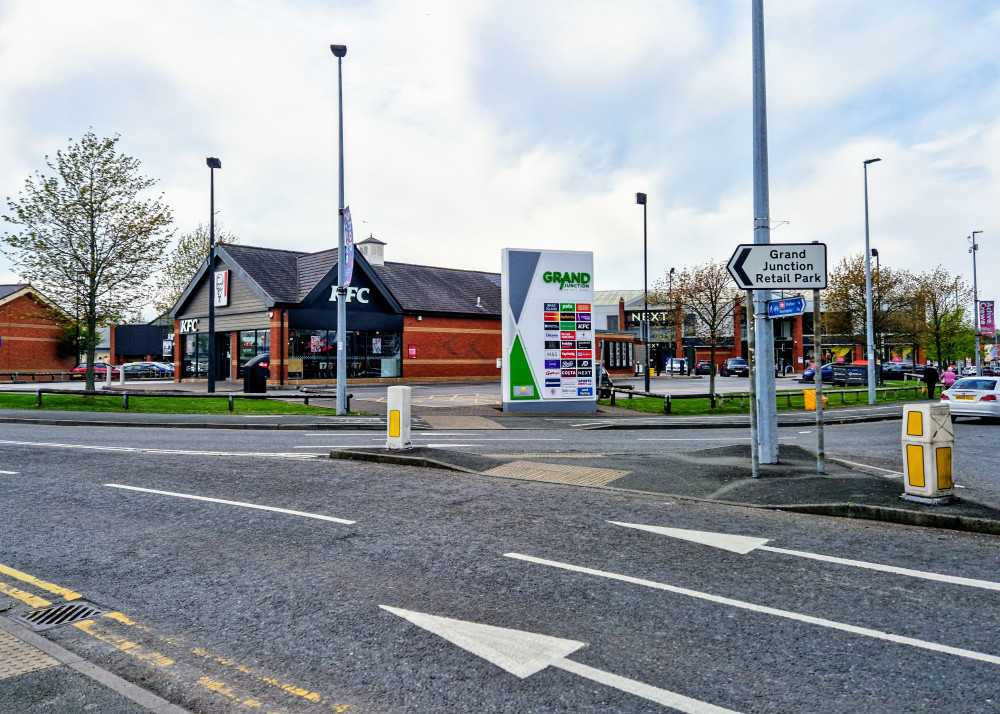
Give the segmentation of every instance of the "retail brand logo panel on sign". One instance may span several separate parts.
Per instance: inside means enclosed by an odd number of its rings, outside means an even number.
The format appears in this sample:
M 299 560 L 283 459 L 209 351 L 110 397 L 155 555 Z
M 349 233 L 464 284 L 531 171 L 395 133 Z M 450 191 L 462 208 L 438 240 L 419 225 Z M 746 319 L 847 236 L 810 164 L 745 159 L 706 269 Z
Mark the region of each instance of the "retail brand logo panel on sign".
M 502 391 L 505 410 L 526 410 L 534 405 L 554 411 L 567 410 L 576 412 L 594 409 L 597 375 L 594 357 L 594 334 L 592 320 L 593 289 L 592 284 L 593 253 L 570 251 L 536 251 L 505 249 L 503 253 L 502 284 L 503 312 L 502 318 L 503 332 Z
M 215 290 L 214 302 L 217 307 L 226 307 L 229 305 L 230 287 L 230 270 L 214 271 L 214 292 Z

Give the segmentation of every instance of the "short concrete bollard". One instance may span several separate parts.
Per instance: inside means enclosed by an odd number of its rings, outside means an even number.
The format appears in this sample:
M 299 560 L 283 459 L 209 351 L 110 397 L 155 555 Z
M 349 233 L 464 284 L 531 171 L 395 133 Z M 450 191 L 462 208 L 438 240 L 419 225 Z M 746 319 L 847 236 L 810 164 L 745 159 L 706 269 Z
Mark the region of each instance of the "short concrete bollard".
M 386 448 L 392 450 L 407 449 L 411 448 L 411 388 L 407 386 L 393 386 L 388 388 L 387 409 L 387 431 Z
M 943 504 L 952 500 L 954 491 L 953 468 L 954 432 L 948 405 L 929 403 L 904 404 L 902 424 L 902 441 L 904 472 L 904 499 L 931 505 Z
M 107 387 L 110 387 L 112 383 L 112 377 L 113 371 L 112 367 L 109 363 L 106 367 L 105 381 Z

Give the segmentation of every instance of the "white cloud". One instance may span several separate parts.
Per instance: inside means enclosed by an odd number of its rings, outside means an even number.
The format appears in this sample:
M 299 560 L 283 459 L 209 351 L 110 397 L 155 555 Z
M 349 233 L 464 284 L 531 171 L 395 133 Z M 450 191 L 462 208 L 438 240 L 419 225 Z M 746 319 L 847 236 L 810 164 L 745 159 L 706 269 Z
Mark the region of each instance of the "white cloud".
M 149 174 L 159 177 L 182 230 L 207 219 L 207 154 L 223 158 L 216 194 L 221 221 L 249 243 L 313 250 L 335 242 L 336 168 L 335 62 L 327 47 L 333 41 L 350 46 L 344 65 L 347 193 L 360 235 L 370 231 L 388 243 L 388 259 L 497 270 L 502 246 L 535 246 L 594 249 L 599 287 L 634 287 L 641 282 L 641 217 L 633 192 L 650 193 L 650 280 L 668 268 L 724 255 L 751 236 L 749 11 L 745 7 L 696 3 L 289 3 L 36 3 L 25 0 L 6 4 L 0 19 L 0 104 L 7 108 L 0 123 L 0 194 L 11 194 L 42 158 L 88 128 L 123 135 L 122 147 L 142 159 Z M 961 237 L 974 227 L 984 229 L 981 276 L 1000 272 L 1000 250 L 991 250 L 991 231 L 1000 232 L 996 202 L 1000 148 L 1000 84 L 975 45 L 997 30 L 1000 13 L 975 17 L 925 2 L 904 13 L 863 3 L 797 2 L 767 4 L 772 216 L 792 221 L 775 232 L 774 240 L 828 240 L 833 256 L 859 249 L 863 239 L 860 161 L 871 152 L 885 157 L 872 174 L 872 234 L 885 259 L 916 269 L 940 262 L 967 273 Z

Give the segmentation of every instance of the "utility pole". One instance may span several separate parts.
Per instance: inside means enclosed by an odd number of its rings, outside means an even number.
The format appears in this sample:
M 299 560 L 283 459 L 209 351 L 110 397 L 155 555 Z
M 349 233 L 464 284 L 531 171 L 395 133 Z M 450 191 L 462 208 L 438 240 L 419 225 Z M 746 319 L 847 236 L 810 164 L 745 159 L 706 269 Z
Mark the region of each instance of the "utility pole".
M 644 309 L 642 326 L 645 357 L 644 366 L 644 389 L 647 394 L 650 390 L 650 356 L 649 333 L 648 286 L 647 235 L 647 195 L 643 193 L 636 193 L 636 203 L 643 206 L 643 250 L 644 294 Z
M 769 244 L 770 239 L 767 130 L 763 11 L 763 0 L 753 0 L 752 13 L 753 97 L 754 244 Z M 778 444 L 774 366 L 774 341 L 771 321 L 767 319 L 766 303 L 771 297 L 771 290 L 759 290 L 754 292 L 755 336 L 755 368 L 754 372 L 756 399 L 759 409 L 757 424 L 758 453 L 760 463 L 771 464 L 778 462 Z
M 209 316 L 208 341 L 207 393 L 215 393 L 216 369 L 215 320 L 215 273 L 214 269 L 215 247 L 214 224 L 214 169 L 221 169 L 221 160 L 215 157 L 208 157 L 205 162 L 210 169 L 210 215 L 209 236 L 210 240 L 207 277 L 209 288 Z
M 347 414 L 346 403 L 347 378 L 346 345 L 346 325 L 347 317 L 346 302 L 347 288 L 345 284 L 345 229 L 344 150 L 343 114 L 342 62 L 347 50 L 346 45 L 330 45 L 331 51 L 338 61 L 338 117 L 339 151 L 339 190 L 338 213 L 339 220 L 337 261 L 338 269 L 337 293 L 338 297 L 336 308 L 337 317 L 336 388 L 336 415 L 343 415 Z
M 869 229 L 868 174 L 868 164 L 881 161 L 880 157 L 863 161 L 864 177 L 865 240 L 865 288 L 866 310 L 866 347 L 867 361 L 868 405 L 876 405 L 875 361 L 874 346 L 873 306 L 871 256 Z
M 976 254 L 978 250 L 978 245 L 975 237 L 983 232 L 980 230 L 973 230 L 970 237 L 971 245 L 968 251 L 972 254 L 973 266 L 974 315 L 975 333 L 975 358 L 976 372 L 977 376 L 982 376 L 982 356 L 978 294 Z

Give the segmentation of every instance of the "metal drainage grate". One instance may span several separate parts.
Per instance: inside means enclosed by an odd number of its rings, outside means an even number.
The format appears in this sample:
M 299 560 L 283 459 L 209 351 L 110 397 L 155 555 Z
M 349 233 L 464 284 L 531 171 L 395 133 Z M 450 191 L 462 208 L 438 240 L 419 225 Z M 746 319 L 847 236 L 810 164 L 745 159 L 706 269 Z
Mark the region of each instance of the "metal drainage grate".
M 54 605 L 15 615 L 12 619 L 26 625 L 35 631 L 39 631 L 88 619 L 102 613 L 102 609 L 91 603 L 84 601 L 79 601 L 70 603 Z

